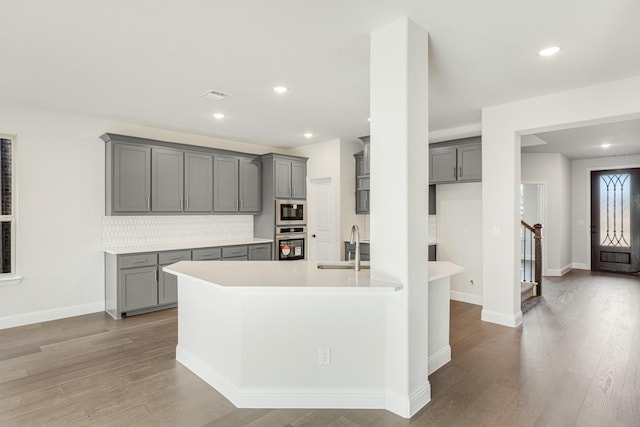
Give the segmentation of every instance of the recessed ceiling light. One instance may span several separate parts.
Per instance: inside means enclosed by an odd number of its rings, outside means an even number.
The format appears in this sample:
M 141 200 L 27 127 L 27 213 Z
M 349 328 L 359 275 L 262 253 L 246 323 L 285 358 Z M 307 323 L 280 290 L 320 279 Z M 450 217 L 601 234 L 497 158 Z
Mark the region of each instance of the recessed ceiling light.
M 226 116 L 222 113 L 214 113 L 213 116 L 214 118 L 218 119 L 222 119 Z
M 540 56 L 551 56 L 559 52 L 560 48 L 556 46 L 552 46 L 554 47 L 550 47 L 540 50 L 539 53 Z
M 600 145 L 601 147 L 601 148 L 605 149 L 611 147 L 611 144 L 609 143 L 604 143 Z
M 304 136 L 305 138 L 309 138 L 313 137 L 313 134 L 311 133 L 305 133 Z
M 277 86 L 272 89 L 277 93 L 282 94 L 283 94 L 287 92 L 288 90 L 288 88 L 283 86 Z

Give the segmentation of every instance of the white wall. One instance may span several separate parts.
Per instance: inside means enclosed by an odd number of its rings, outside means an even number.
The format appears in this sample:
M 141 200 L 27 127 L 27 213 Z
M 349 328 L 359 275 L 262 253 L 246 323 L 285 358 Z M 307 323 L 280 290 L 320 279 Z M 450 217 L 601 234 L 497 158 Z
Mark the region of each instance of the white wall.
M 520 135 L 556 130 L 640 117 L 640 76 L 485 108 L 482 109 L 483 149 L 483 279 L 484 286 L 482 319 L 509 326 L 517 326 L 523 321 L 520 309 L 519 274 L 519 223 L 520 147 Z
M 341 156 L 341 139 L 335 139 L 327 141 L 310 144 L 298 147 L 287 151 L 288 154 L 306 157 L 308 157 L 307 166 L 307 204 L 310 215 L 309 220 L 308 234 L 310 237 L 313 232 L 314 221 L 313 214 L 315 211 L 314 202 L 310 195 L 312 194 L 310 181 L 315 178 L 326 177 L 331 177 L 333 206 L 332 213 L 334 233 L 333 240 L 334 240 L 332 260 L 339 260 L 341 256 L 341 247 L 340 236 L 341 228 L 340 207 L 342 183 Z
M 104 310 L 104 288 L 103 255 L 101 251 L 101 220 L 104 214 L 105 183 L 104 144 L 98 137 L 107 132 L 256 153 L 273 152 L 273 148 L 165 131 L 131 124 L 82 116 L 5 106 L 0 106 L 0 134 L 16 135 L 17 219 L 17 273 L 25 278 L 19 285 L 0 286 L 0 328 Z
M 453 184 L 436 184 L 437 223 L 438 233 L 437 259 L 441 261 L 449 261 L 465 267 L 465 272 L 451 276 L 451 299 L 476 304 L 482 304 L 482 183 L 457 183 Z M 474 280 L 474 285 L 470 285 L 470 280 Z
M 545 184 L 546 216 L 543 226 L 543 237 L 546 241 L 543 257 L 543 275 L 561 276 L 572 268 L 571 228 L 571 162 L 566 156 L 556 153 L 521 153 L 521 181 L 543 183 Z
M 608 157 L 589 159 L 573 160 L 571 165 L 572 179 L 572 223 L 572 254 L 573 268 L 587 269 L 591 269 L 591 258 L 590 251 L 591 245 L 590 226 L 591 222 L 590 215 L 590 172 L 593 170 L 603 170 L 615 168 L 640 167 L 640 155 L 628 156 Z

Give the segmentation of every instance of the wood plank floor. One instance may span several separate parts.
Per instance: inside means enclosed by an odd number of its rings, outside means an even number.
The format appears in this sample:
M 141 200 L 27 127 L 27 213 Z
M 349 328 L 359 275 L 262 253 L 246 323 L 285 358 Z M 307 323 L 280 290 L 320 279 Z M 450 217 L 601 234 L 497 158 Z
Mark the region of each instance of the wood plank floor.
M 0 331 L 0 425 L 5 426 L 226 426 L 272 427 L 277 426 L 387 427 L 402 426 L 640 426 L 640 277 L 574 271 L 561 278 L 546 278 L 544 286 L 545 297 L 525 314 L 523 327 L 512 329 L 480 321 L 480 306 L 451 302 L 451 338 L 453 361 L 430 376 L 432 401 L 409 421 L 383 410 L 238 409 L 176 361 L 177 325 L 175 309 L 115 321 L 105 314 L 100 313 Z

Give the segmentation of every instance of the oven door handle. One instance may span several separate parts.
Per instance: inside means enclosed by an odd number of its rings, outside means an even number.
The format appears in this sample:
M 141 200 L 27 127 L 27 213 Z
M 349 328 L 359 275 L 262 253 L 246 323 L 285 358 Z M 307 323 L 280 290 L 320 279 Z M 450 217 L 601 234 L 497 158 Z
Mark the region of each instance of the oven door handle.
M 302 239 L 306 239 L 307 235 L 306 233 L 302 233 L 298 234 L 292 234 L 280 235 L 276 235 L 276 240 L 287 240 Z

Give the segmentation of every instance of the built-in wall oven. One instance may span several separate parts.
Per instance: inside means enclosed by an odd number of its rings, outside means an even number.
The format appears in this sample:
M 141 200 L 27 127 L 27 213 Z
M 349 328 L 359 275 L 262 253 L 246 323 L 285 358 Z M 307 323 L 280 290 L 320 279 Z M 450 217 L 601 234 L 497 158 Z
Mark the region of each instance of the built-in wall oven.
M 275 226 L 299 226 L 306 225 L 307 221 L 306 216 L 307 215 L 306 208 L 306 201 L 284 200 L 275 200 Z
M 307 232 L 305 226 L 277 226 L 275 230 L 275 260 L 280 261 L 302 260 L 306 259 L 306 254 Z

